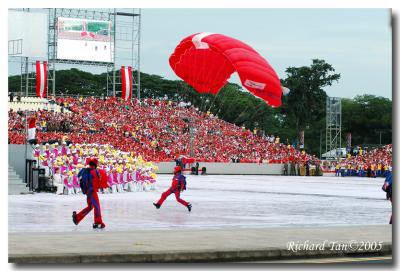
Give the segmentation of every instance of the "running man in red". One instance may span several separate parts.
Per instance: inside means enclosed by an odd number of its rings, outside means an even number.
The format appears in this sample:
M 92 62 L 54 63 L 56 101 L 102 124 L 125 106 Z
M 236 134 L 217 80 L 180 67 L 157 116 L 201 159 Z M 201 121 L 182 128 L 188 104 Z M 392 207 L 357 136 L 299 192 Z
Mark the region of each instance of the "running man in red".
M 87 195 L 87 204 L 88 206 L 78 213 L 74 211 L 72 216 L 74 225 L 78 225 L 83 218 L 94 208 L 94 221 L 93 228 L 105 228 L 105 225 L 102 220 L 100 204 L 97 192 L 99 187 L 100 179 L 100 174 L 97 168 L 97 159 L 91 159 L 89 163 L 89 169 L 83 169 L 79 172 L 78 176 L 87 181 L 85 188 L 82 188 L 82 192 Z
M 171 187 L 163 193 L 162 193 L 161 197 L 157 203 L 153 203 L 154 206 L 158 209 L 159 209 L 168 196 L 172 194 L 175 194 L 176 200 L 180 203 L 186 207 L 187 207 L 189 212 L 191 211 L 192 205 L 184 200 L 180 198 L 180 193 L 184 190 L 186 189 L 186 182 L 185 178 L 182 174 L 180 166 L 176 166 L 174 169 L 174 174 Z

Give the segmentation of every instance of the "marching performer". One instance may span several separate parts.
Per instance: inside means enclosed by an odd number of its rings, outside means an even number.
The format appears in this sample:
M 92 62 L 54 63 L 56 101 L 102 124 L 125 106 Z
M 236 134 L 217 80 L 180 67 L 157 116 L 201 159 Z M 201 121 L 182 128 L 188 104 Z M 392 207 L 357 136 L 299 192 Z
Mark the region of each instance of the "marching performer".
M 92 159 L 89 163 L 89 167 L 81 170 L 78 175 L 82 180 L 85 184 L 83 187 L 82 191 L 87 197 L 87 204 L 88 206 L 78 213 L 74 211 L 72 215 L 73 223 L 77 226 L 83 218 L 94 208 L 94 221 L 93 228 L 105 228 L 105 225 L 102 220 L 100 203 L 97 192 L 98 190 L 100 179 L 100 174 L 96 167 L 98 163 L 97 159 Z
M 168 196 L 172 194 L 175 194 L 176 200 L 187 208 L 189 212 L 191 211 L 192 207 L 192 205 L 188 202 L 187 202 L 180 198 L 180 193 L 184 190 L 186 189 L 186 182 L 185 178 L 182 174 L 180 166 L 176 166 L 174 169 L 174 174 L 171 187 L 161 195 L 161 197 L 157 203 L 153 203 L 154 206 L 158 209 L 159 209 Z

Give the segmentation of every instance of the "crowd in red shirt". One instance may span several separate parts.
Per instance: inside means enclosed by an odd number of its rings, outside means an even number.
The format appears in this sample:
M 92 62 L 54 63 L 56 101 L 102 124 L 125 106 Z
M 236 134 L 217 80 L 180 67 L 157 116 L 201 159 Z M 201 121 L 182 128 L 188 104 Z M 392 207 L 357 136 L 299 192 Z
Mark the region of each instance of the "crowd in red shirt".
M 291 146 L 271 141 L 269 137 L 260 135 L 217 118 L 211 114 L 202 112 L 192 106 L 184 105 L 169 101 L 143 99 L 140 103 L 136 100 L 125 102 L 119 98 L 109 97 L 102 99 L 92 97 L 88 98 L 73 98 L 68 97 L 55 99 L 58 104 L 62 104 L 74 113 L 70 114 L 57 113 L 44 110 L 35 111 L 38 126 L 37 139 L 39 144 L 53 139 L 61 141 L 64 136 L 69 140 L 75 143 L 86 143 L 109 144 L 122 151 L 132 151 L 141 156 L 146 160 L 155 162 L 170 161 L 181 155 L 194 157 L 197 161 L 210 162 L 230 162 L 235 161 L 261 163 L 281 163 L 290 162 L 303 163 L 307 161 L 320 163 L 316 157 L 297 150 Z M 25 140 L 24 129 L 24 114 L 19 115 L 15 112 L 9 111 L 9 144 L 24 144 Z M 45 126 L 68 119 L 70 123 L 69 132 L 47 131 Z M 192 134 L 193 142 L 189 142 Z M 193 149 L 191 154 L 191 145 Z
M 346 175 L 354 175 L 365 176 L 367 172 L 372 172 L 372 176 L 383 176 L 383 173 L 392 170 L 392 143 L 379 148 L 376 148 L 370 151 L 365 151 L 360 149 L 358 154 L 354 156 L 348 155 L 348 157 L 332 165 L 335 167 L 336 174 L 339 175 L 339 171 L 346 173 Z

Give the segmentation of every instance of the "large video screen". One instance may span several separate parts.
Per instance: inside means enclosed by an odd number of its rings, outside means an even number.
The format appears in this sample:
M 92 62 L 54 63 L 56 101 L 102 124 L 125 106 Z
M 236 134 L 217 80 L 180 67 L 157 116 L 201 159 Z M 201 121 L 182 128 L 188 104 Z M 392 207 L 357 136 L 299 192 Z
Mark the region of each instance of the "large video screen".
M 57 24 L 57 58 L 60 59 L 79 60 L 84 61 L 109 62 L 113 62 L 112 50 L 114 45 L 113 40 L 112 21 L 103 21 L 82 19 L 58 17 Z

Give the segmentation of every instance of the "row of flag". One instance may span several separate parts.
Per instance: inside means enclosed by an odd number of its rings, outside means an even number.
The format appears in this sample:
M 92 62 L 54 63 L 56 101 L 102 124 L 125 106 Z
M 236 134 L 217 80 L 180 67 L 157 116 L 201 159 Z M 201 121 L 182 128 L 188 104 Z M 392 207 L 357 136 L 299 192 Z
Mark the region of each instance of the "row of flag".
M 42 98 L 46 97 L 47 93 L 47 62 L 45 61 L 41 62 L 36 60 L 36 96 Z M 122 98 L 126 101 L 132 98 L 132 66 L 122 66 L 120 70 L 121 77 L 122 91 Z

